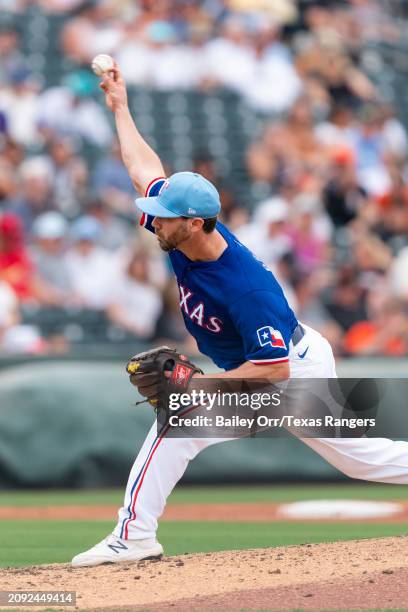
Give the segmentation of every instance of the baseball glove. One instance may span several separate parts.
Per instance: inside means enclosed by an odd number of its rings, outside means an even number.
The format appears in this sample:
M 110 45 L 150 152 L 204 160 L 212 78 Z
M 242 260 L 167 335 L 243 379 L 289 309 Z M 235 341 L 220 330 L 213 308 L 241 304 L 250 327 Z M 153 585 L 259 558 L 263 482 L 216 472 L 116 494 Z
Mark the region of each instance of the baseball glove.
M 168 394 L 175 392 L 182 393 L 187 391 L 192 377 L 196 373 L 203 373 L 202 370 L 189 361 L 187 357 L 166 346 L 162 346 L 151 350 L 134 355 L 127 364 L 126 370 L 130 377 L 130 381 L 146 399 L 155 409 L 166 408 Z

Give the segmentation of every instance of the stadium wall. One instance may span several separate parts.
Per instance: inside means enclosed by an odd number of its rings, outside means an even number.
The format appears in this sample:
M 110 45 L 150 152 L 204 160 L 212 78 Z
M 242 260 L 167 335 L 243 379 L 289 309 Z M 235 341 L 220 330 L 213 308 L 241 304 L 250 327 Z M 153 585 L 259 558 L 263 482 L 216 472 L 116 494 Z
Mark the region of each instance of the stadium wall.
M 2 361 L 0 368 L 0 487 L 87 487 L 123 485 L 126 481 L 129 469 L 149 427 L 153 424 L 154 414 L 148 405 L 134 406 L 137 397 L 124 372 L 123 360 L 77 359 L 61 359 L 23 360 L 15 358 Z M 283 438 L 275 439 L 259 438 L 227 442 L 207 450 L 191 463 L 185 476 L 185 482 L 194 483 L 227 482 L 263 482 L 313 480 L 336 480 L 345 478 L 298 440 Z M 402 377 L 407 370 L 408 361 L 399 359 L 395 361 L 381 359 L 375 360 L 341 361 L 338 368 L 341 375 L 352 377 L 355 372 L 367 377 Z M 208 362 L 202 364 L 208 372 Z

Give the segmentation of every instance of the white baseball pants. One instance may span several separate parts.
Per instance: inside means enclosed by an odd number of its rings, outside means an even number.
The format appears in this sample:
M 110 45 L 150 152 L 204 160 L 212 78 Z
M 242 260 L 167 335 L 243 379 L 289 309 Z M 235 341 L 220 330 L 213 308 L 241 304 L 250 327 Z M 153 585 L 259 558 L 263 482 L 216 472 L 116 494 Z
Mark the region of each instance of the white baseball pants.
M 184 473 L 189 462 L 207 447 L 225 441 L 221 438 L 174 438 L 158 437 L 155 423 L 148 434 L 131 470 L 126 490 L 123 507 L 118 511 L 118 522 L 114 531 L 115 535 L 124 539 L 141 539 L 155 537 L 159 518 L 163 513 L 167 498 Z M 300 438 L 305 443 L 332 465 L 351 478 L 387 483 L 408 484 L 408 443 L 381 438 L 351 438 L 347 439 L 321 438 Z M 332 378 L 336 376 L 334 357 L 329 343 L 318 332 L 304 325 L 306 333 L 296 347 L 290 346 L 290 362 L 291 378 Z M 302 354 L 309 347 L 304 358 L 300 359 L 297 354 Z

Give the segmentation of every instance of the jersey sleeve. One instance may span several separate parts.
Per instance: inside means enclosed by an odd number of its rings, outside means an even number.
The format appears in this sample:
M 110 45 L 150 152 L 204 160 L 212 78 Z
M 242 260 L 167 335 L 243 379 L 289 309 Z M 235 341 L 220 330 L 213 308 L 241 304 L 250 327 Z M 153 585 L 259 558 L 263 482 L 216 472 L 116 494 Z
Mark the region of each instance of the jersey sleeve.
M 145 193 L 145 197 L 153 197 L 159 195 L 160 190 L 166 180 L 165 177 L 160 177 L 151 181 L 148 186 Z M 140 226 L 144 227 L 151 232 L 154 233 L 154 227 L 153 229 L 152 224 L 154 216 L 148 214 L 143 212 L 140 219 Z
M 263 365 L 288 362 L 289 344 L 292 333 L 288 305 L 283 295 L 267 291 L 253 291 L 239 298 L 230 308 L 230 313 L 236 329 L 242 338 L 246 360 L 256 364 Z

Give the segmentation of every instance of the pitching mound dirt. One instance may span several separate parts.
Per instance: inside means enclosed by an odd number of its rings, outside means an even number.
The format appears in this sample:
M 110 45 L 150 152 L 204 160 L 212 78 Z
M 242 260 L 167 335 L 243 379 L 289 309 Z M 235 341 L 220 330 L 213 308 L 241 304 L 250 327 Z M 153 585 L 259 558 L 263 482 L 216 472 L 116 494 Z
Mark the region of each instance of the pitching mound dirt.
M 77 591 L 77 609 L 115 609 L 189 612 L 208 610 L 225 610 L 254 609 L 282 610 L 295 608 L 312 609 L 339 609 L 406 608 L 408 601 L 408 536 L 388 538 L 238 551 L 181 555 L 160 560 L 118 565 L 106 565 L 93 568 L 73 568 L 66 564 L 4 569 L 0 570 L 0 590 L 57 590 Z

